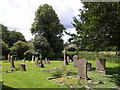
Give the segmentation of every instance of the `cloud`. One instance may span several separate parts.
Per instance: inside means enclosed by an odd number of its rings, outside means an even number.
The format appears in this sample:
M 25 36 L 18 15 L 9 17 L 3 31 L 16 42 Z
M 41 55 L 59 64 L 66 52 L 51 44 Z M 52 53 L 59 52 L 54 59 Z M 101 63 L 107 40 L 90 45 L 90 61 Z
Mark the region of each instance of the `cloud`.
M 47 3 L 47 4 L 51 5 L 56 12 L 59 18 L 61 23 L 65 26 L 66 29 L 73 28 L 72 24 L 70 23 L 74 20 L 72 18 L 75 16 L 77 16 L 79 12 L 79 9 L 82 8 L 83 5 L 81 4 L 80 0 L 0 0 L 1 4 L 0 2 L 0 23 L 6 26 L 10 29 L 13 30 L 11 29 L 16 29 L 16 30 L 21 32 L 25 37 L 28 40 L 30 40 L 32 36 L 29 29 L 31 28 L 31 24 L 33 23 L 34 19 L 34 14 L 38 7 L 43 4 Z

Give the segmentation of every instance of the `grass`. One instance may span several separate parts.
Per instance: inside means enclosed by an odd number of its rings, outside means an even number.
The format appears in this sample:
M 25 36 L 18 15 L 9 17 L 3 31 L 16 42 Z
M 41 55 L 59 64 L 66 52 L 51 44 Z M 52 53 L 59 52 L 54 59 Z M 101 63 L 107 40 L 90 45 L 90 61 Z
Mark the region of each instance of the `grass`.
M 3 88 L 7 87 L 16 88 L 65 88 L 69 87 L 71 83 L 76 86 L 73 87 L 83 88 L 87 87 L 92 88 L 120 88 L 120 84 L 119 81 L 120 75 L 118 73 L 118 67 L 120 67 L 120 65 L 117 64 L 119 63 L 115 63 L 107 62 L 106 66 L 107 68 L 107 73 L 106 75 L 97 73 L 95 71 L 96 62 L 93 60 L 88 60 L 88 62 L 91 62 L 93 67 L 91 71 L 88 71 L 88 77 L 94 81 L 95 82 L 103 82 L 103 84 L 99 84 L 95 85 L 91 84 L 92 83 L 88 84 L 78 85 L 80 81 L 81 83 L 82 81 L 78 79 L 74 80 L 74 79 L 68 77 L 66 78 L 58 78 L 62 81 L 67 82 L 63 85 L 59 83 L 53 82 L 52 80 L 48 80 L 45 78 L 52 77 L 54 73 L 52 73 L 44 71 L 42 70 L 48 69 L 61 67 L 66 69 L 60 72 L 65 72 L 65 73 L 70 71 L 75 72 L 77 72 L 77 68 L 74 68 L 73 66 L 73 62 L 69 63 L 69 65 L 63 65 L 63 61 L 51 61 L 51 64 L 45 64 L 45 68 L 41 68 L 36 66 L 34 66 L 34 63 L 26 61 L 27 62 L 23 62 L 26 64 L 26 70 L 28 71 L 20 71 L 19 68 L 19 64 L 24 63 L 20 61 L 15 61 L 15 66 L 17 71 L 9 73 L 4 73 L 9 70 L 10 70 L 10 63 L 6 62 L 8 61 L 6 60 L 0 62 L 2 62 L 2 80 L 0 81 L 3 81 Z

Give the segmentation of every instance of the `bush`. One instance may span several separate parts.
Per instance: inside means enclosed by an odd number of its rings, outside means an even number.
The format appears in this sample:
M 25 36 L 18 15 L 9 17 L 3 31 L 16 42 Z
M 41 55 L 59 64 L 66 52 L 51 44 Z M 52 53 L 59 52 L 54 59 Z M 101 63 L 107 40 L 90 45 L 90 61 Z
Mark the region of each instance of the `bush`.
M 66 49 L 66 50 L 72 52 L 74 52 L 78 49 L 75 47 L 69 47 L 67 48 Z
M 70 59 L 73 59 L 73 56 L 77 54 L 77 52 L 66 52 L 66 55 L 70 57 Z

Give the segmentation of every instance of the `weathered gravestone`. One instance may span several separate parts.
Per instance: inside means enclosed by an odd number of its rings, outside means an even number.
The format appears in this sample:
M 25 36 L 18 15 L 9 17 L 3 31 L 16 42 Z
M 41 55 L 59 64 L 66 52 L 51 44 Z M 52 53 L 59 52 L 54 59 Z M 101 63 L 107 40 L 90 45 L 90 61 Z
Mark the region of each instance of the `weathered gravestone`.
M 34 60 L 34 55 L 32 55 L 32 63 Z
M 47 60 L 47 64 L 50 64 L 50 60 Z
M 67 57 L 67 61 L 69 64 L 70 60 L 69 56 L 67 56 Z
M 20 64 L 20 67 L 21 71 L 26 71 L 26 65 L 24 64 Z
M 63 52 L 64 54 L 64 63 L 65 65 L 69 65 L 69 64 L 66 58 L 66 51 L 65 48 Z
M 11 61 L 10 59 L 11 63 L 11 68 L 15 68 L 14 61 L 13 57 L 11 55 Z
M 8 54 L 8 62 L 10 62 L 11 58 L 10 54 Z
M 35 65 L 38 66 L 38 57 L 35 57 Z
M 92 63 L 87 63 L 87 70 L 91 70 L 92 68 Z
M 78 65 L 78 59 L 79 59 L 77 55 L 76 54 L 73 58 L 74 63 L 74 67 L 77 67 Z
M 77 65 L 78 69 L 78 74 L 81 79 L 88 79 L 87 72 L 87 61 L 84 59 L 79 59 L 78 62 L 78 67 Z
M 105 74 L 106 72 L 106 59 L 101 59 L 97 58 L 96 61 L 96 72 L 103 73 Z

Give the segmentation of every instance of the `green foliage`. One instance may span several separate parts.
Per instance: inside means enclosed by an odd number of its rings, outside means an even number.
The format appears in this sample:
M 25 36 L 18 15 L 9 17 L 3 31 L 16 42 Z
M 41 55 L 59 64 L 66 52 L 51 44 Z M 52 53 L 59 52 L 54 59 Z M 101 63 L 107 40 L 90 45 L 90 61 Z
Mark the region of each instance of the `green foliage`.
M 0 47 L 3 47 L 1 48 L 2 50 L 2 56 L 6 57 L 3 59 L 6 59 L 9 52 L 9 50 L 8 46 L 4 41 L 0 40 Z
M 75 52 L 77 48 L 75 47 L 69 47 L 67 48 L 66 49 L 66 50 L 71 52 Z
M 14 44 L 10 49 L 11 50 L 11 54 L 16 55 L 17 55 L 19 59 L 23 59 L 24 55 L 24 51 L 25 53 L 30 47 L 27 43 L 22 41 L 19 41 L 15 43 Z
M 9 35 L 10 33 L 8 40 L 10 41 L 8 43 L 10 47 L 12 47 L 14 43 L 18 41 L 22 41 L 25 42 L 26 41 L 24 35 L 23 37 L 22 33 L 15 31 L 9 31 Z
M 73 59 L 73 56 L 78 54 L 76 53 L 78 52 L 66 52 L 66 55 L 69 56 L 70 59 Z
M 51 49 L 50 52 L 47 53 L 50 53 L 52 51 L 54 55 L 55 59 L 56 58 L 60 57 L 63 49 L 63 40 L 61 39 L 64 28 L 65 29 L 63 25 L 61 23 L 60 25 L 59 17 L 58 19 L 57 15 L 53 9 L 52 6 L 51 6 L 47 4 L 43 4 L 45 5 L 41 5 L 37 10 L 35 14 L 35 18 L 31 28 L 31 33 L 35 35 L 44 36 L 42 37 L 46 38 L 48 44 L 49 44 Z
M 22 33 L 15 31 L 9 31 L 7 27 L 1 24 L 0 25 L 0 26 L 2 33 L 0 33 L 2 37 L 2 40 L 6 43 L 7 43 L 9 47 L 12 47 L 14 43 L 20 40 L 21 41 L 26 41 L 24 35 L 23 37 Z
M 42 54 L 43 58 L 48 57 L 49 58 L 53 56 L 53 52 L 47 40 L 44 36 L 36 35 L 34 39 L 34 42 L 33 43 L 35 51 L 39 53 L 40 54 L 41 53 Z
M 102 3 L 92 2 L 87 2 L 82 4 L 84 4 L 84 9 L 80 10 L 79 19 L 78 19 L 74 17 L 74 22 L 73 24 L 77 31 L 77 34 L 79 35 L 73 35 L 72 38 L 73 38 L 75 43 L 82 48 L 91 50 L 92 51 L 108 50 L 108 47 L 112 48 L 115 47 L 118 49 L 116 50 L 120 50 L 120 39 L 119 41 L 120 31 L 119 29 L 120 25 L 120 17 L 119 19 L 120 11 L 120 1 L 119 3 L 109 2 L 111 3 L 106 2 Z

